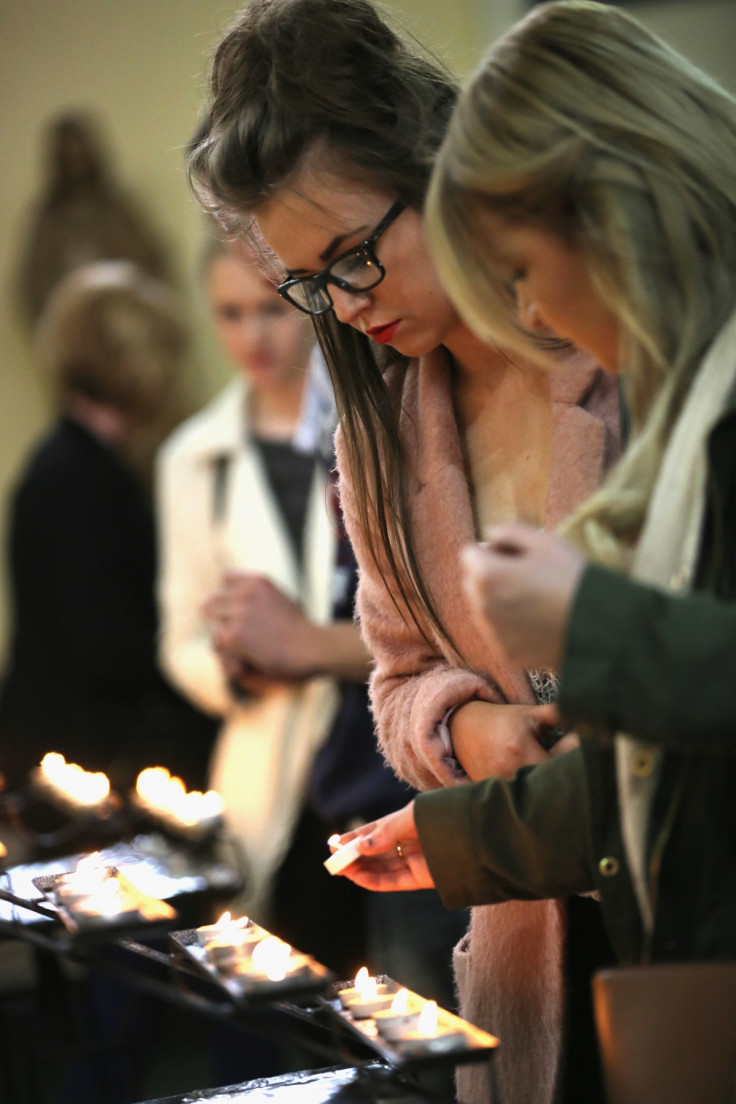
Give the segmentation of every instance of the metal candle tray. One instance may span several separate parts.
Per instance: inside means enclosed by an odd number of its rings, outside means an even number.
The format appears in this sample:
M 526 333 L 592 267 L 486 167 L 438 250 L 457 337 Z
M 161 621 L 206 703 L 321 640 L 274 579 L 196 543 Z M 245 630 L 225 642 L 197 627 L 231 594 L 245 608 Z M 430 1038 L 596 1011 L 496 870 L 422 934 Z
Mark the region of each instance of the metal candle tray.
M 168 935 L 175 953 L 194 963 L 202 973 L 222 987 L 236 1004 L 249 1005 L 298 999 L 324 993 L 334 981 L 334 976 L 322 965 L 310 956 L 294 951 L 301 965 L 296 971 L 279 980 L 272 980 L 264 976 L 258 976 L 247 971 L 247 954 L 240 964 L 246 968 L 238 969 L 235 962 L 215 961 L 208 951 L 206 943 L 197 928 L 183 931 L 172 932 Z M 264 929 L 258 929 L 261 938 L 265 938 L 272 934 Z
M 88 939 L 108 939 L 113 936 L 158 926 L 170 927 L 176 920 L 176 911 L 168 904 L 143 892 L 115 867 L 103 867 L 102 871 L 103 877 L 100 888 L 114 879 L 121 905 L 120 909 L 112 914 L 86 911 L 80 904 L 79 897 L 89 897 L 89 894 L 74 894 L 75 874 L 71 873 L 43 876 L 33 879 L 34 885 L 53 906 L 65 927 L 73 936 Z
M 158 833 L 141 833 L 130 841 L 117 843 L 99 851 L 100 865 L 113 866 L 133 878 L 141 891 L 179 907 L 192 902 L 214 898 L 229 900 L 243 888 L 242 874 L 230 864 L 196 852 L 182 844 L 176 845 Z M 67 856 L 10 867 L 0 875 L 0 890 L 6 890 L 16 898 L 32 901 L 38 897 L 36 890 L 37 879 L 57 875 L 62 871 L 72 871 L 84 854 L 72 854 Z M 48 918 L 0 896 L 0 927 L 6 925 L 48 923 Z
M 415 1069 L 447 1065 L 449 1061 L 456 1065 L 490 1060 L 499 1044 L 497 1038 L 444 1009 L 438 1007 L 438 1025 L 448 1034 L 425 1038 L 390 1042 L 379 1034 L 373 1017 L 356 1018 L 342 1006 L 339 995 L 342 990 L 352 987 L 354 982 L 335 982 L 321 999 L 321 1004 L 340 1020 L 348 1032 L 369 1047 L 389 1065 L 396 1069 L 409 1071 Z M 377 980 L 386 987 L 386 992 L 392 995 L 404 987 L 389 977 L 380 976 Z M 424 998 L 409 990 L 409 1000 L 415 1007 L 424 1003 Z

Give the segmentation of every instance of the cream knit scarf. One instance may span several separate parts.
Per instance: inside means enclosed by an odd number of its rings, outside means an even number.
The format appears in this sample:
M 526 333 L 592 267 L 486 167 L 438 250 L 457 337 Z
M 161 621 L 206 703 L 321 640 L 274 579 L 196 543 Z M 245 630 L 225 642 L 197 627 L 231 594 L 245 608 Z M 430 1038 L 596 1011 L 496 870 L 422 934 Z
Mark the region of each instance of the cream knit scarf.
M 708 436 L 722 413 L 736 381 L 736 312 L 729 320 L 710 347 L 697 374 L 669 440 L 649 506 L 632 573 L 633 578 L 663 589 L 683 592 L 690 589 L 699 551 L 704 517 Z M 663 753 L 660 748 L 620 733 L 615 740 L 616 770 L 624 846 L 646 933 L 652 933 L 654 917 L 648 882 L 646 848 L 650 814 L 660 772 Z M 652 763 L 652 769 L 641 770 L 641 763 Z

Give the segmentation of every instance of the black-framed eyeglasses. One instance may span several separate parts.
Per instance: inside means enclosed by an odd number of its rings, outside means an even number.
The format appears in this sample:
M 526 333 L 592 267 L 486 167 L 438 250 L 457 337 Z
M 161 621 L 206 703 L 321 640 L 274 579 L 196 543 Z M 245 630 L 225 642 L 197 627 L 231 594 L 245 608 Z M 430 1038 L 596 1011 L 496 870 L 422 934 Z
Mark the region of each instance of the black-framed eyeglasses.
M 401 201 L 396 201 L 368 238 L 358 245 L 341 254 L 319 273 L 309 276 L 291 278 L 278 285 L 277 290 L 281 296 L 302 311 L 313 316 L 318 316 L 332 310 L 333 302 L 328 289 L 330 283 L 347 292 L 358 293 L 370 290 L 377 286 L 385 277 L 385 270 L 374 251 L 375 242 L 407 206 Z

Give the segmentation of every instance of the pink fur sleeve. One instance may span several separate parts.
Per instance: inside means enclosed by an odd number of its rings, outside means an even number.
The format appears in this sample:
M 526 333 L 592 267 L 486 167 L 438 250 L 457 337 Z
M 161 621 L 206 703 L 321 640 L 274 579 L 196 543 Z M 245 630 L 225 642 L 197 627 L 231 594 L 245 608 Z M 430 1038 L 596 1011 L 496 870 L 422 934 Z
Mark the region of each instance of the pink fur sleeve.
M 362 633 L 375 663 L 370 682 L 371 702 L 377 726 L 379 744 L 386 759 L 397 774 L 418 789 L 430 789 L 468 780 L 467 776 L 447 752 L 437 727 L 449 709 L 474 699 L 496 702 L 504 701 L 502 694 L 492 683 L 471 671 L 452 665 L 437 642 L 430 646 L 407 613 L 405 620 L 400 611 L 406 609 L 397 595 L 398 609 L 368 550 L 363 527 L 356 516 L 349 470 L 339 431 L 336 441 L 342 507 L 346 525 L 359 565 L 357 611 Z M 436 636 L 428 625 L 425 630 L 430 641 Z

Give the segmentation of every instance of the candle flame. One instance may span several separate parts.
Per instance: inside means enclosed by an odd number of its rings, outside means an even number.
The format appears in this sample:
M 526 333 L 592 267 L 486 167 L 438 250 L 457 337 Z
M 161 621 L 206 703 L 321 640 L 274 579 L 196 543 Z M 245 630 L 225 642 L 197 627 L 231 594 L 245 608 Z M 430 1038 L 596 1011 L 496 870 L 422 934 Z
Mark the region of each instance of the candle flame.
M 49 751 L 41 760 L 40 771 L 45 781 L 69 800 L 79 805 L 92 806 L 99 804 L 109 796 L 110 786 L 108 778 L 101 772 L 87 772 L 77 764 L 67 762 L 62 754 Z
M 355 986 L 359 993 L 361 1000 L 364 1002 L 375 1000 L 378 994 L 377 981 L 375 977 L 369 975 L 367 968 L 363 967 L 358 972 L 355 979 Z
M 367 967 L 361 967 L 356 974 L 354 986 L 356 989 L 361 990 L 369 978 L 369 973 Z
M 438 1007 L 436 1001 L 429 1000 L 424 1003 L 419 1017 L 418 1026 L 419 1033 L 426 1036 L 432 1036 L 437 1033 L 438 1017 Z
M 101 863 L 101 856 L 99 852 L 95 852 L 80 859 L 74 872 L 70 877 L 70 882 L 75 892 L 82 894 L 91 894 L 98 891 L 108 877 L 108 870 Z
M 123 903 L 120 885 L 117 880 L 101 862 L 102 857 L 98 851 L 80 859 L 74 872 L 68 876 L 68 883 L 76 894 L 86 897 L 86 901 L 78 901 L 75 907 L 85 912 L 108 916 L 113 916 L 122 911 Z
M 242 946 L 247 941 L 249 936 L 248 929 L 250 925 L 250 919 L 246 915 L 237 919 L 232 919 L 230 912 L 226 910 L 212 926 L 203 928 L 209 942 L 218 945 Z
M 150 767 L 140 772 L 136 784 L 136 792 L 141 800 L 156 811 L 177 821 L 186 826 L 191 827 L 203 821 L 214 819 L 223 813 L 223 801 L 216 791 L 210 790 L 205 793 L 198 791 L 187 791 L 183 781 L 163 767 Z
M 218 930 L 233 929 L 240 930 L 248 926 L 251 923 L 249 917 L 245 916 L 236 919 L 232 919 L 230 911 L 225 911 L 212 927 Z
M 94 909 L 102 915 L 110 916 L 118 914 L 122 909 L 123 904 L 120 886 L 116 878 L 112 877 L 102 883 L 94 895 Z
M 291 946 L 275 936 L 268 936 L 257 944 L 252 953 L 252 962 L 254 969 L 266 975 L 270 980 L 277 981 L 285 979 L 288 968 L 288 960 L 291 954 Z
M 405 988 L 401 988 L 396 994 L 392 1001 L 390 1008 L 391 1012 L 398 1015 L 405 1015 L 408 1011 L 408 990 Z

